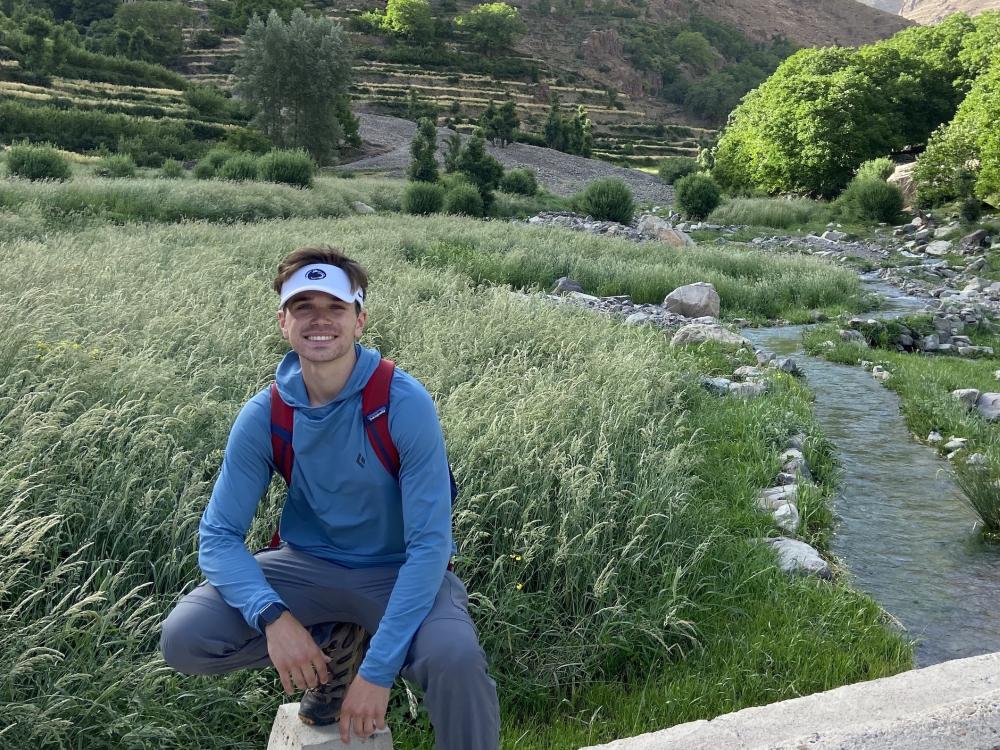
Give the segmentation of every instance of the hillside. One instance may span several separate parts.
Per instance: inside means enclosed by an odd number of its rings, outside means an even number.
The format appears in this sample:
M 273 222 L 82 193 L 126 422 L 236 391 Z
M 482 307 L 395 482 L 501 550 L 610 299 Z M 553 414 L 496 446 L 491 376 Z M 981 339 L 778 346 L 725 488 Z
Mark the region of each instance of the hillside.
M 907 21 L 848 0 L 793 2 L 789 0 L 756 0 L 738 5 L 730 0 L 710 0 L 697 6 L 697 14 L 682 0 L 657 0 L 647 3 L 607 0 L 589 0 L 582 5 L 562 0 L 544 4 L 515 0 L 528 31 L 508 54 L 490 57 L 458 35 L 405 42 L 370 28 L 364 13 L 385 10 L 384 1 L 365 0 L 355 5 L 336 1 L 311 4 L 312 8 L 342 22 L 352 34 L 359 55 L 352 95 L 355 107 L 362 112 L 412 117 L 411 96 L 438 110 L 439 122 L 468 131 L 490 100 L 515 99 L 523 131 L 541 133 L 552 95 L 557 95 L 567 111 L 583 104 L 594 124 L 595 156 L 629 166 L 652 166 L 665 155 L 693 155 L 714 140 L 714 133 L 745 92 L 757 85 L 797 46 L 865 43 L 889 36 L 907 25 Z M 226 86 L 239 40 L 231 36 L 215 49 L 194 50 L 183 62 L 183 71 L 194 79 Z M 671 45 L 683 32 L 697 33 L 708 50 L 700 64 Z M 456 4 L 435 3 L 437 18 L 447 24 L 474 4 L 465 0 Z
M 860 0 L 873 8 L 889 13 L 896 14 L 921 24 L 933 24 L 939 22 L 952 13 L 963 12 L 973 16 L 987 11 L 1000 9 L 1000 0 Z

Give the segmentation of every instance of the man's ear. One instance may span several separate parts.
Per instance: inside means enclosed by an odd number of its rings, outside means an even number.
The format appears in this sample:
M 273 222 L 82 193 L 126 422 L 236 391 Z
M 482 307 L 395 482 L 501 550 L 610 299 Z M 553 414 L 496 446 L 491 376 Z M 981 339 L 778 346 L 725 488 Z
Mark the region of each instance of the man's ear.
M 285 326 L 285 321 L 286 311 L 284 307 L 278 309 L 276 314 L 279 325 L 280 330 L 283 338 L 287 340 L 288 336 Z
M 354 336 L 356 340 L 360 338 L 367 321 L 367 310 L 363 308 L 358 315 Z

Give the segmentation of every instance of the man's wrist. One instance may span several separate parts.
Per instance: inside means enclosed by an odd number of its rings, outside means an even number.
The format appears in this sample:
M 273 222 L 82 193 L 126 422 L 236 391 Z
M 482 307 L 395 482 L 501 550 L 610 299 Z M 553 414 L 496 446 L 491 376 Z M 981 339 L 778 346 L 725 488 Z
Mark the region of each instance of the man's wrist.
M 261 633 L 265 633 L 267 626 L 276 622 L 284 613 L 288 612 L 288 608 L 283 604 L 279 602 L 272 602 L 261 609 L 257 614 L 256 623 L 258 629 Z

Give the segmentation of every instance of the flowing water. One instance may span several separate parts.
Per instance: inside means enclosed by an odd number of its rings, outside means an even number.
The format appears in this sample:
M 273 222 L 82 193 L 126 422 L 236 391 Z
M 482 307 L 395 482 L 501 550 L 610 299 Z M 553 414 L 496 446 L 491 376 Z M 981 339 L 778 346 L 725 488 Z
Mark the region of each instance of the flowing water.
M 861 368 L 835 364 L 801 353 L 802 325 L 742 332 L 757 346 L 784 356 L 794 355 L 816 397 L 815 409 L 819 423 L 836 448 L 842 468 L 841 486 L 833 507 L 839 522 L 833 538 L 833 552 L 847 565 L 856 587 L 868 592 L 917 639 L 917 666 L 1000 650 L 1000 545 L 983 544 L 975 530 L 976 515 L 963 502 L 948 465 L 933 449 L 915 441 L 905 425 L 897 396 Z M 869 285 L 886 299 L 886 306 L 876 317 L 890 317 L 923 309 L 924 302 L 904 296 L 888 285 Z

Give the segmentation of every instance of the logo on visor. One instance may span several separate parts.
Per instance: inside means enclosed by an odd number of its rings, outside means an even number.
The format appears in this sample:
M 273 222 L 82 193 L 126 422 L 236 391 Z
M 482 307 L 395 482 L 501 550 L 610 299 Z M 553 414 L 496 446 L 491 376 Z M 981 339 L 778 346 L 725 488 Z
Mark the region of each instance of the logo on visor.
M 317 281 L 326 278 L 327 275 L 326 272 L 320 269 L 313 269 L 306 273 L 306 277 L 308 280 Z

